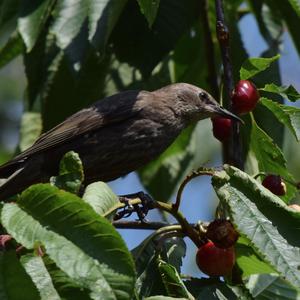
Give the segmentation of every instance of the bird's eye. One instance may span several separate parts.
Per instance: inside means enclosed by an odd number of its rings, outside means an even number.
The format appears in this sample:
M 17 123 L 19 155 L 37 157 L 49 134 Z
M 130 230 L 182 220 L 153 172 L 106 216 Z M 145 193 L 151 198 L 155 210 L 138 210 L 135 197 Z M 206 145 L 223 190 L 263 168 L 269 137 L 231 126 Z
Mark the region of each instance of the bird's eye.
M 207 93 L 203 92 L 201 92 L 200 91 L 199 96 L 202 100 L 208 100 L 208 96 Z

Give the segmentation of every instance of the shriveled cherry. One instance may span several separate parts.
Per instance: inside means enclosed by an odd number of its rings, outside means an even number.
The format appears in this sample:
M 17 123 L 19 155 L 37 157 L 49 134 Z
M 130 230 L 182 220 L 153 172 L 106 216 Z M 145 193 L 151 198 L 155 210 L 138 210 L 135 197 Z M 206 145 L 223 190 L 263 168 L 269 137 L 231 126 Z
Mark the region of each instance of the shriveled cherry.
M 280 196 L 282 196 L 286 194 L 286 186 L 281 176 L 277 175 L 267 175 L 262 182 L 262 185 L 272 192 L 274 194 Z
M 236 242 L 239 236 L 238 232 L 235 229 L 230 221 L 223 219 L 216 219 L 208 225 L 206 235 L 206 237 L 214 243 L 217 247 L 222 248 L 228 248 L 234 245 Z
M 233 111 L 239 114 L 244 114 L 249 112 L 253 110 L 255 107 L 260 97 L 259 93 L 256 87 L 251 81 L 247 80 L 240 80 L 236 85 L 233 91 L 232 96 L 232 105 Z
M 197 252 L 196 258 L 196 262 L 200 270 L 204 273 L 210 276 L 225 276 L 230 274 L 235 263 L 235 252 L 234 247 L 223 249 L 216 247 L 212 241 L 208 241 L 208 242 L 199 248 Z
M 213 119 L 212 117 L 213 133 L 214 137 L 218 139 L 219 141 L 223 142 L 227 140 L 229 138 L 231 130 L 232 124 L 232 120 L 230 119 L 219 117 L 214 117 Z

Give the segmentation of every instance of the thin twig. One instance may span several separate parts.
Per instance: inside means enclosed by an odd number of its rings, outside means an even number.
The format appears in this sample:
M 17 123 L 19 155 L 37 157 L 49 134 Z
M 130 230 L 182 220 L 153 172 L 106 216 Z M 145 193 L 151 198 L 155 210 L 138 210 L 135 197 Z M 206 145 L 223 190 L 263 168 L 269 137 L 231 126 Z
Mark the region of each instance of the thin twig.
M 214 43 L 213 45 L 212 33 L 209 25 L 208 8 L 208 0 L 200 0 L 201 6 L 200 12 L 201 16 L 201 19 L 203 27 L 205 43 L 205 51 L 208 69 L 208 82 L 210 86 L 212 94 L 216 99 L 220 96 L 219 91 L 218 81 L 217 78 L 218 78 L 216 69 L 215 56 Z
M 234 87 L 234 82 L 233 78 L 232 65 L 230 60 L 229 47 L 229 31 L 227 26 L 225 22 L 224 12 L 222 2 L 222 0 L 215 0 L 216 14 L 217 19 L 216 26 L 218 40 L 219 42 L 224 70 L 224 78 L 225 88 L 229 101 L 226 103 L 229 110 L 231 110 L 232 105 L 230 100 L 232 91 Z M 223 158 L 225 163 L 231 164 L 243 170 L 242 152 L 240 132 L 240 124 L 237 122 L 233 122 L 233 126 L 232 135 L 229 143 L 223 143 L 224 150 L 223 152 L 224 156 Z
M 150 222 L 132 221 L 117 221 L 113 222 L 113 224 L 116 228 L 123 229 L 136 229 L 151 230 L 155 230 L 171 225 L 165 222 Z M 175 225 L 179 225 L 177 224 L 172 224 Z
M 151 230 L 158 230 L 158 229 L 170 226 L 180 226 L 179 223 L 175 223 L 171 224 L 164 222 L 152 222 L 146 221 L 148 222 L 143 222 L 136 220 L 138 221 L 114 221 L 113 224 L 116 228 L 120 229 L 124 229 Z M 199 226 L 198 223 L 190 223 L 190 227 L 191 226 L 195 228 Z
M 198 231 L 189 224 L 187 220 L 182 214 L 182 213 L 177 210 L 174 209 L 174 207 L 166 203 L 160 202 L 158 201 L 154 203 L 155 207 L 171 214 L 178 222 L 181 225 L 183 233 L 189 237 L 194 243 L 196 246 L 200 247 L 202 244 Z
M 175 203 L 173 205 L 173 209 L 177 211 L 178 211 L 180 204 L 182 196 L 183 191 L 187 183 L 189 183 L 192 179 L 202 175 L 206 175 L 211 176 L 213 175 L 213 172 L 208 170 L 203 170 L 205 169 L 201 168 L 200 169 L 193 171 L 189 174 L 186 177 L 180 185 L 178 190 Z

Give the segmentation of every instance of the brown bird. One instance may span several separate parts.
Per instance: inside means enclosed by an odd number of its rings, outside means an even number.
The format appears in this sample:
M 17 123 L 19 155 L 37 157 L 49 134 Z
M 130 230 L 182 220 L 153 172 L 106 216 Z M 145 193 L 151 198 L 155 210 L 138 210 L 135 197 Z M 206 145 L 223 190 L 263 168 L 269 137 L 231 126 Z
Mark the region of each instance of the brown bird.
M 83 163 L 86 184 L 97 180 L 108 181 L 115 179 L 141 167 L 155 158 L 165 150 L 176 138 L 184 128 L 196 121 L 215 116 L 222 116 L 240 121 L 238 117 L 223 108 L 214 100 L 212 96 L 202 89 L 186 83 L 175 83 L 152 92 L 144 91 L 125 91 L 103 99 L 91 106 L 76 113 L 49 131 L 43 134 L 31 147 L 0 167 L 0 178 L 8 178 L 7 182 L 0 186 L 0 201 L 21 191 L 33 183 L 49 181 L 50 177 L 57 174 L 59 161 L 66 152 L 72 150 L 78 153 Z

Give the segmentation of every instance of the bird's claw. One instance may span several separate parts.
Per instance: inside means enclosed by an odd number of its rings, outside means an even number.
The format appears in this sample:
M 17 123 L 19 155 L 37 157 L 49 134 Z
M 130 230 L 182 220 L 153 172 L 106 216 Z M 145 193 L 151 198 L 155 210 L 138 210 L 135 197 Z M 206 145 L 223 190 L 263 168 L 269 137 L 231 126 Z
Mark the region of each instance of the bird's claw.
M 132 194 L 119 196 L 120 203 L 121 202 L 125 204 L 125 205 L 122 211 L 118 212 L 115 216 L 114 220 L 118 220 L 122 218 L 126 218 L 130 216 L 133 212 L 136 212 L 139 220 L 142 222 L 148 222 L 145 218 L 148 213 L 149 210 L 154 208 L 153 204 L 154 200 L 147 194 L 143 192 L 139 192 Z M 131 200 L 137 198 L 141 199 L 141 204 L 131 204 L 130 201 Z

